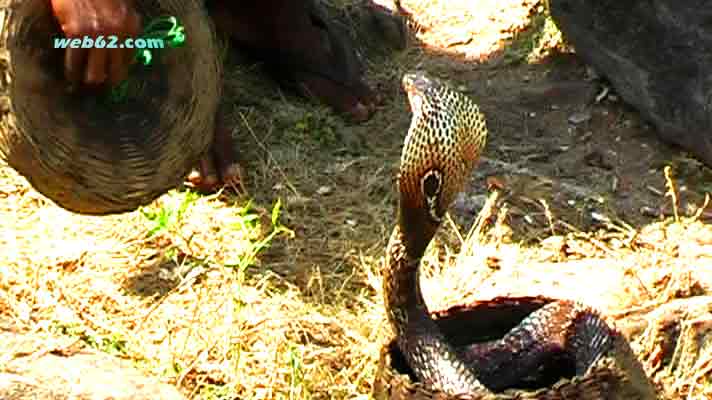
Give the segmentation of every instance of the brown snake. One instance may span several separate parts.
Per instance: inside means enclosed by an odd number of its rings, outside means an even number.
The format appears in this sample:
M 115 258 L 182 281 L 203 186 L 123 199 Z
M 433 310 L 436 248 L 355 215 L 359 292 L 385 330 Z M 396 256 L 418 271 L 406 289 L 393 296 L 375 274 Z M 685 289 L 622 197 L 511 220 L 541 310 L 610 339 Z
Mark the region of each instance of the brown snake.
M 454 198 L 462 189 L 486 143 L 487 129 L 484 115 L 469 97 L 422 73 L 405 74 L 403 81 L 413 115 L 402 153 L 398 180 L 400 195 L 397 223 L 388 244 L 386 266 L 383 276 L 384 294 L 388 317 L 396 336 L 393 357 L 402 357 L 411 378 L 396 374 L 390 381 L 390 398 L 487 399 L 657 399 L 658 395 L 623 337 L 606 323 L 596 311 L 580 303 L 551 299 L 530 300 L 506 298 L 480 305 L 483 310 L 455 311 L 441 319 L 434 319 L 426 308 L 419 285 L 420 261 Z M 501 335 L 483 340 L 476 339 L 494 331 L 488 324 L 487 315 L 516 320 Z M 509 306 L 508 310 L 485 312 L 490 308 Z M 480 329 L 469 330 L 467 324 L 478 323 Z

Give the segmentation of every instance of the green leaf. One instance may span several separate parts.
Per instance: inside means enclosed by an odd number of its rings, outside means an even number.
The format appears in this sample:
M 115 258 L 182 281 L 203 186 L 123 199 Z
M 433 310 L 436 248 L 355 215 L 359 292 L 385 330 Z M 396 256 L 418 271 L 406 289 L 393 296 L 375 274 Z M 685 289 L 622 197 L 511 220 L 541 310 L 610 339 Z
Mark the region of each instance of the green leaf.
M 281 208 L 281 199 L 278 198 L 277 201 L 274 206 L 271 215 L 271 221 L 273 226 L 277 226 L 278 224 L 279 216 Z

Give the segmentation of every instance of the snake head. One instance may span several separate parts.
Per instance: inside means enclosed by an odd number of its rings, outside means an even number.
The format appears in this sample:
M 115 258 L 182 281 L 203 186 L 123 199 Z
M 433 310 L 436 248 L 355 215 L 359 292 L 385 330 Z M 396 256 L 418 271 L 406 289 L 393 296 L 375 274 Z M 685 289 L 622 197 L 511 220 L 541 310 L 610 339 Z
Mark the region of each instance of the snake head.
M 437 96 L 436 92 L 442 85 L 442 83 L 431 78 L 423 72 L 418 72 L 408 73 L 403 76 L 402 85 L 408 97 L 409 104 L 411 108 L 411 112 L 414 114 L 414 118 L 419 115 L 426 109 L 431 110 L 437 103 Z M 427 101 L 429 98 L 430 102 Z
M 473 169 L 485 144 L 487 132 L 484 115 L 480 112 L 478 106 L 467 96 L 450 88 L 447 84 L 430 77 L 425 73 L 420 71 L 404 75 L 402 82 L 404 90 L 407 94 L 412 114 L 411 124 L 406 137 L 401 157 L 399 184 L 401 199 L 401 224 L 406 224 L 406 232 L 422 232 L 426 236 L 422 238 L 428 243 L 455 197 L 463 188 L 466 181 Z

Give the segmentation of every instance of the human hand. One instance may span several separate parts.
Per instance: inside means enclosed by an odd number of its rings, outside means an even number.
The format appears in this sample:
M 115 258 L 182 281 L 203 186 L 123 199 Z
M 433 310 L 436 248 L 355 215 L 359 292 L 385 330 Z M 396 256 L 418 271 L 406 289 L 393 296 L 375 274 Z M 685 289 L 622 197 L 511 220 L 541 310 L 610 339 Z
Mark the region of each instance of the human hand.
M 53 12 L 59 23 L 64 34 L 68 38 L 80 38 L 89 37 L 94 39 L 101 34 L 107 42 L 110 36 L 116 36 L 119 44 L 129 37 L 135 37 L 141 32 L 141 18 L 133 4 L 133 0 L 50 0 Z M 134 49 L 106 48 L 69 48 L 65 49 L 64 68 L 66 78 L 73 83 L 82 83 L 92 86 L 100 85 L 108 82 L 113 85 L 120 82 L 126 78 L 133 59 Z

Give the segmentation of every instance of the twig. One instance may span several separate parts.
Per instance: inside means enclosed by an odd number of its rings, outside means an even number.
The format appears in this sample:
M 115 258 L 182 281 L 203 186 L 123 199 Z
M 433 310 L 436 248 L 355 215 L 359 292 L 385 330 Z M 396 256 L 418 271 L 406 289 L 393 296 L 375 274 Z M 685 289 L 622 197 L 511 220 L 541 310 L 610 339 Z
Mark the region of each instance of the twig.
M 703 213 L 706 217 L 708 215 L 705 211 L 708 206 L 710 202 L 710 198 L 709 193 L 705 193 L 705 199 L 703 205 L 697 211 L 694 216 L 694 220 L 699 220 L 703 215 Z M 711 218 L 712 217 L 712 213 L 708 213 Z
M 678 205 L 678 199 L 674 183 L 671 172 L 671 168 L 669 165 L 664 167 L 664 172 L 666 183 L 667 191 L 665 194 L 666 197 L 671 197 L 674 216 L 675 222 L 679 222 Z
M 545 215 L 548 221 L 551 232 L 552 235 L 556 235 L 556 233 L 553 220 L 553 215 L 549 206 L 545 199 L 539 199 L 540 202 L 544 208 Z
M 272 162 L 274 162 L 276 168 L 282 176 L 284 180 L 287 185 L 292 191 L 294 195 L 300 198 L 303 197 L 296 188 L 291 182 L 284 171 L 279 164 L 275 159 L 272 154 L 266 147 L 263 142 L 259 139 L 252 128 L 242 112 L 239 113 L 239 114 L 245 126 L 248 130 L 251 135 L 258 145 L 268 156 Z

